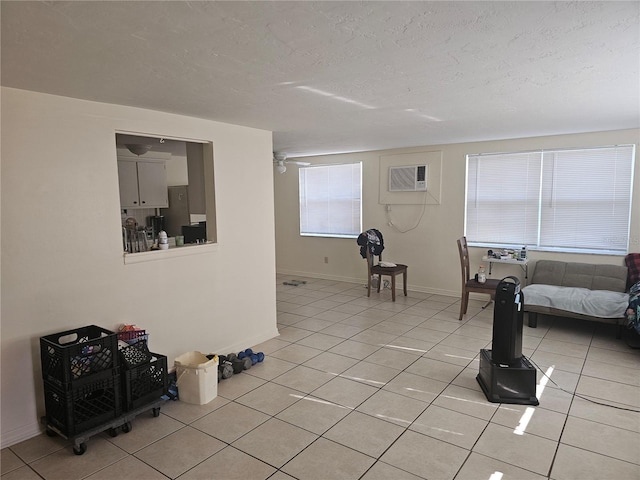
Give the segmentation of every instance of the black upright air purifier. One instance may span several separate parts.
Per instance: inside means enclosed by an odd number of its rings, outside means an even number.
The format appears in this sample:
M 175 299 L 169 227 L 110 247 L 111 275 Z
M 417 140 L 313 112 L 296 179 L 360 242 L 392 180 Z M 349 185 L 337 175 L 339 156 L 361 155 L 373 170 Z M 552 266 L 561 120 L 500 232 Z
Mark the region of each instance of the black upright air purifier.
M 536 396 L 536 370 L 526 357 L 522 355 L 523 311 L 524 296 L 520 289 L 520 281 L 515 277 L 510 276 L 501 280 L 496 288 L 494 312 L 492 350 L 481 349 L 480 354 L 480 369 L 477 380 L 489 401 L 499 403 L 525 404 L 538 405 L 538 400 Z
M 523 294 L 520 290 L 519 280 L 515 277 L 507 277 L 498 284 L 495 296 L 494 317 L 492 343 L 492 359 L 497 363 L 511 365 L 517 364 L 522 356 L 523 306 Z

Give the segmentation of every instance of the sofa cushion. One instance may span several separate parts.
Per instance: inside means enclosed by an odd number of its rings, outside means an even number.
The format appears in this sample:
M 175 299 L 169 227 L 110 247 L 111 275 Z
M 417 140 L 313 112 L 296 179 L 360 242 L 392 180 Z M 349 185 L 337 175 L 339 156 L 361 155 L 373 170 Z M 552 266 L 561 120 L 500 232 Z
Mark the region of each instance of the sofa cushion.
M 586 288 L 539 284 L 527 285 L 523 290 L 525 303 L 528 307 L 533 306 L 541 306 L 593 317 L 608 318 L 623 318 L 629 302 L 629 295 L 625 293 L 603 290 L 591 290 Z
M 583 288 L 593 290 L 608 290 L 616 292 L 625 292 L 627 279 L 627 268 L 623 266 L 599 264 L 575 263 L 549 260 L 538 260 L 536 264 L 531 284 L 539 284 Z

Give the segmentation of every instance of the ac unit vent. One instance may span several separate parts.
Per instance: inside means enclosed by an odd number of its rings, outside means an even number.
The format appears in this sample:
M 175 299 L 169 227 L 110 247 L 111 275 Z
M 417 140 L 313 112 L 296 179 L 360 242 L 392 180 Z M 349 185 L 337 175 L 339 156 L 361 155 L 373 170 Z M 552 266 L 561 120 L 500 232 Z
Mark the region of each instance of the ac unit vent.
M 414 166 L 395 166 L 389 167 L 389 191 L 394 192 L 404 192 L 427 191 L 427 165 L 416 165 Z

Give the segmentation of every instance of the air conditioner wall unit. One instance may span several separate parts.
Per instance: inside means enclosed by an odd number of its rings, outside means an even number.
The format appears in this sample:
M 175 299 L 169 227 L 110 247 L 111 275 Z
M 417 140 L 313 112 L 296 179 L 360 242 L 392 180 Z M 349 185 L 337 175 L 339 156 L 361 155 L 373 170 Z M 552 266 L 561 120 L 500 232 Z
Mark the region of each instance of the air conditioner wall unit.
M 427 165 L 415 165 L 413 166 L 389 166 L 389 192 L 412 192 L 427 191 Z

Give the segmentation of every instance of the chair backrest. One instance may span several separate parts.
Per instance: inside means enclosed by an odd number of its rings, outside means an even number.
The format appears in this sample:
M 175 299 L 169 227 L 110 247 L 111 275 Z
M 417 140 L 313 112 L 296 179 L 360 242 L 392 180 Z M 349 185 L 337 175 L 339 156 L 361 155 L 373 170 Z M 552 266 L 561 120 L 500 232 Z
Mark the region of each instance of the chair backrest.
M 457 240 L 461 266 L 462 281 L 463 285 L 470 279 L 470 271 L 469 254 L 466 238 L 464 236 Z
M 371 269 L 373 266 L 375 262 L 375 255 L 371 253 L 370 249 L 367 246 L 366 251 L 366 256 L 368 271 L 368 275 L 370 279 L 371 276 Z M 382 254 L 381 252 L 378 256 L 378 260 L 382 260 Z

